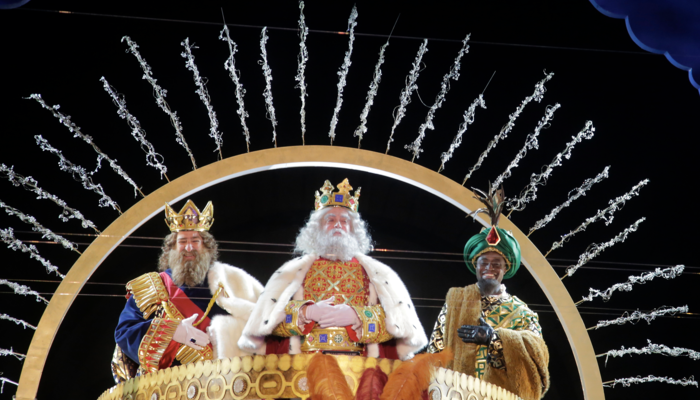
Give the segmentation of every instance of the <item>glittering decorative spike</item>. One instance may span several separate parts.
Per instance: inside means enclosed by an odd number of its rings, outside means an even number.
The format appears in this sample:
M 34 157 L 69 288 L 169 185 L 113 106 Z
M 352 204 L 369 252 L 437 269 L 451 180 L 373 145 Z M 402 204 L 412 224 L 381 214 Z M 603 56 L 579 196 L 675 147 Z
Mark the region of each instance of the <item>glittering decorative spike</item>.
M 153 167 L 160 171 L 161 179 L 165 176 L 167 180 L 167 167 L 163 164 L 164 160 L 163 156 L 156 152 L 152 144 L 146 138 L 146 132 L 141 126 L 137 118 L 130 113 L 126 107 L 125 97 L 117 93 L 115 88 L 111 86 L 105 78 L 101 76 L 100 80 L 103 84 L 104 90 L 109 94 L 112 99 L 114 104 L 118 107 L 118 116 L 126 120 L 131 130 L 131 134 L 139 143 L 141 148 L 146 154 L 146 164 Z
M 8 286 L 13 290 L 15 294 L 22 295 L 26 296 L 27 295 L 35 296 L 37 302 L 44 302 L 45 304 L 49 304 L 49 301 L 47 300 L 38 293 L 27 286 L 18 284 L 17 283 L 8 281 L 4 279 L 0 279 L 0 285 L 4 285 Z M 0 234 L 2 234 L 4 230 L 0 230 Z
M 651 375 L 646 376 L 648 377 L 638 377 L 620 378 L 603 384 L 604 387 L 615 387 L 615 385 L 620 384 L 624 387 L 629 387 L 633 384 L 636 384 L 652 382 L 660 382 L 670 384 L 686 386 L 693 386 L 698 387 L 698 382 L 695 381 L 693 376 L 679 380 L 676 380 L 672 378 L 664 377 L 658 377 Z
M 80 253 L 77 248 L 78 245 L 66 239 L 60 235 L 54 233 L 49 229 L 40 224 L 33 216 L 26 215 L 17 209 L 10 206 L 0 200 L 0 208 L 3 208 L 8 215 L 12 215 L 17 217 L 25 223 L 32 225 L 32 230 L 42 234 L 42 238 L 50 240 L 62 245 L 65 248 Z
M 614 217 L 614 213 L 623 207 L 627 200 L 639 195 L 639 190 L 650 181 L 646 179 L 641 181 L 625 194 L 609 201 L 609 206 L 603 210 L 599 210 L 596 215 L 587 219 L 577 228 L 562 236 L 561 240 L 554 243 L 551 249 L 547 252 L 547 256 L 551 251 L 564 246 L 562 245 L 577 233 L 584 231 L 589 225 L 601 219 L 605 221 L 605 225 L 612 223 Z
M 13 322 L 18 325 L 22 325 L 25 330 L 28 327 L 33 330 L 36 330 L 36 326 L 30 324 L 23 320 L 17 319 L 6 314 L 0 314 L 0 320 L 7 320 Z
M 474 122 L 475 116 L 475 110 L 477 105 L 486 110 L 485 102 L 483 98 L 483 94 L 480 94 L 472 103 L 468 109 L 464 112 L 464 122 L 459 126 L 457 134 L 454 139 L 447 152 L 441 153 L 441 165 L 438 172 L 444 171 L 445 163 L 452 158 L 454 151 L 462 144 L 462 136 L 466 131 L 468 126 Z
M 308 60 L 308 51 L 305 43 L 309 30 L 305 22 L 305 17 L 303 12 L 304 6 L 304 2 L 300 1 L 299 5 L 300 13 L 299 24 L 300 50 L 298 60 L 297 74 L 294 80 L 298 82 L 297 86 L 300 90 L 301 103 L 300 116 L 302 140 L 302 144 L 305 145 L 305 137 L 306 129 L 305 118 L 306 114 L 305 107 L 307 94 L 306 90 L 305 73 L 306 64 Z
M 434 130 L 435 129 L 433 121 L 436 110 L 441 107 L 446 95 L 450 88 L 450 79 L 457 81 L 459 78 L 459 73 L 461 65 L 461 58 L 467 53 L 469 48 L 468 43 L 470 37 L 469 33 L 462 42 L 462 46 L 449 72 L 444 75 L 441 85 L 441 89 L 437 96 L 435 101 L 429 110 L 424 122 L 419 128 L 419 136 L 410 144 L 403 147 L 414 155 L 412 161 L 419 157 L 420 153 L 422 152 L 421 145 L 426 133 L 426 129 Z
M 189 44 L 189 38 L 187 38 L 181 43 L 185 50 L 180 56 L 186 59 L 186 68 L 193 72 L 193 78 L 197 89 L 195 92 L 204 104 L 207 110 L 210 121 L 210 132 L 209 136 L 215 140 L 216 147 L 213 151 L 218 153 L 219 159 L 223 159 L 222 151 L 223 135 L 218 129 L 218 121 L 215 112 L 211 103 L 210 97 L 203 78 L 202 78 L 194 61 L 195 59 L 191 50 L 199 47 Z
M 98 154 L 98 166 L 102 159 L 107 160 L 111 168 L 117 173 L 133 187 L 135 198 L 138 191 L 144 198 L 145 196 L 135 183 L 117 163 L 117 160 L 110 158 L 97 147 L 90 136 L 83 134 L 78 126 L 73 123 L 69 115 L 65 115 L 59 112 L 60 105 L 48 106 L 43 100 L 40 94 L 31 94 L 28 99 L 34 99 L 44 108 L 52 112 L 53 116 L 59 120 L 76 137 L 80 138 L 92 147 L 94 151 Z
M 13 229 L 9 227 L 5 229 L 0 229 L 0 239 L 6 244 L 9 249 L 16 251 L 18 250 L 24 253 L 29 253 L 30 258 L 32 258 L 38 261 L 45 266 L 47 273 L 53 272 L 63 279 L 66 276 L 59 272 L 57 267 L 52 264 L 47 260 L 40 256 L 38 251 L 34 245 L 27 245 L 15 237 Z
M 8 167 L 4 164 L 0 164 L 0 173 L 4 175 L 13 185 L 18 187 L 21 186 L 25 189 L 34 193 L 37 194 L 37 199 L 47 199 L 62 207 L 63 211 L 58 217 L 64 222 L 66 222 L 70 219 L 74 218 L 80 221 L 83 228 L 92 228 L 96 233 L 101 233 L 96 227 L 92 221 L 85 219 L 81 212 L 70 207 L 62 200 L 56 196 L 43 190 L 43 189 L 38 186 L 38 182 L 30 176 L 26 177 L 23 176 L 14 172 L 13 167 Z
M 231 78 L 235 86 L 235 94 L 238 107 L 236 112 L 239 117 L 245 138 L 248 153 L 250 150 L 250 134 L 246 122 L 246 118 L 250 116 L 245 110 L 243 97 L 246 92 L 240 80 L 240 71 L 235 68 L 234 56 L 237 51 L 237 44 L 230 39 L 229 30 L 226 24 L 219 35 L 219 40 L 226 41 L 229 49 L 229 56 L 224 64 L 225 68 L 229 73 L 229 77 Z
M 358 148 L 360 147 L 362 138 L 367 131 L 367 126 L 366 128 L 368 114 L 376 96 L 378 91 L 378 86 L 381 80 L 382 73 L 381 70 L 381 66 L 385 60 L 384 55 L 385 51 L 389 44 L 389 39 L 380 49 L 378 60 L 376 64 L 372 81 L 366 97 L 366 102 L 360 117 L 361 123 L 355 131 L 353 136 L 358 137 Z
M 19 353 L 14 352 L 12 348 L 8 349 L 0 348 L 0 356 L 13 356 L 16 358 L 20 361 L 24 360 L 27 356 L 25 354 Z
M 562 165 L 562 158 L 570 159 L 571 153 L 576 143 L 580 143 L 583 139 L 591 139 L 595 131 L 591 121 L 587 121 L 584 128 L 574 137 L 572 141 L 566 144 L 564 151 L 558 153 L 550 164 L 543 167 L 543 172 L 539 174 L 532 174 L 529 184 L 521 191 L 520 196 L 508 200 L 508 207 L 511 211 L 522 211 L 530 201 L 534 201 L 537 197 L 537 186 L 542 186 L 546 185 L 548 179 L 551 175 L 555 167 Z M 605 177 L 607 177 L 607 166 L 605 172 Z
M 533 94 L 525 98 L 521 104 L 517 107 L 515 112 L 509 116 L 509 121 L 487 146 L 486 150 L 480 155 L 476 164 L 469 170 L 462 183 L 463 186 L 474 172 L 480 168 L 484 160 L 493 148 L 495 148 L 499 141 L 506 138 L 508 134 L 513 128 L 516 120 L 522 112 L 527 104 L 528 104 L 532 101 L 540 102 L 546 90 L 544 84 L 553 78 L 554 73 L 548 73 L 545 78 L 536 84 Z
M 70 173 L 74 179 L 82 183 L 83 187 L 86 189 L 94 192 L 101 196 L 99 203 L 99 207 L 111 207 L 116 210 L 121 214 L 121 211 L 117 203 L 105 194 L 101 184 L 95 184 L 92 180 L 91 175 L 98 171 L 101 166 L 101 160 L 103 159 L 98 157 L 97 165 L 95 171 L 87 172 L 83 167 L 72 163 L 64 157 L 61 151 L 53 147 L 40 135 L 35 135 L 35 139 L 42 150 L 52 153 L 59 157 L 59 168 L 63 171 Z
M 634 347 L 628 348 L 622 346 L 620 350 L 613 349 L 603 354 L 597 355 L 597 357 L 606 356 L 605 363 L 607 365 L 609 357 L 623 357 L 624 355 L 631 354 L 646 355 L 657 354 L 674 357 L 687 356 L 693 360 L 700 360 L 700 352 L 691 349 L 676 347 L 671 348 L 665 345 L 655 344 L 647 339 L 648 345 L 640 349 Z
M 635 323 L 644 320 L 649 324 L 659 316 L 670 315 L 674 315 L 678 313 L 688 313 L 688 305 L 678 307 L 670 307 L 664 306 L 647 313 L 643 313 L 637 310 L 630 314 L 628 312 L 624 312 L 622 316 L 613 320 L 609 320 L 599 321 L 597 325 L 586 329 L 588 330 L 597 329 L 613 325 L 623 325 L 627 323 Z
M 553 117 L 554 112 L 562 106 L 558 102 L 553 106 L 547 106 L 545 114 L 539 122 L 533 133 L 528 135 L 524 145 L 502 174 L 497 177 L 493 184 L 493 187 L 499 187 L 512 173 L 512 169 L 518 166 L 520 161 L 526 156 L 528 149 L 539 149 L 538 137 L 542 129 L 549 127 L 549 122 Z
M 0 377 L 0 394 L 2 394 L 4 389 L 4 384 L 7 383 L 14 384 L 12 385 L 18 386 L 18 383 L 4 377 Z
M 267 31 L 267 27 L 263 27 L 261 34 L 261 39 L 260 44 L 262 61 L 259 63 L 261 64 L 266 84 L 263 94 L 265 101 L 267 117 L 271 122 L 273 130 L 273 138 L 274 146 L 277 147 L 277 138 L 276 129 L 277 123 L 274 106 L 273 105 L 273 99 L 271 89 L 272 74 L 267 59 L 266 44 L 268 40 Z
M 400 103 L 393 115 L 394 121 L 385 153 L 388 154 L 393 137 L 395 130 L 405 115 L 407 105 L 411 102 L 411 95 L 418 87 L 416 84 L 421 68 L 422 62 L 422 58 L 428 50 L 427 47 L 428 40 L 424 39 L 418 51 L 414 61 L 412 67 L 405 80 L 406 84 L 405 88 L 401 90 L 400 99 Z
M 337 86 L 338 92 L 336 104 L 332 118 L 329 132 L 329 136 L 331 139 L 331 145 L 332 145 L 336 135 L 335 131 L 338 121 L 338 115 L 343 102 L 343 91 L 346 84 L 346 80 L 351 62 L 350 58 L 353 50 L 353 45 L 355 38 L 354 33 L 354 29 L 357 25 L 356 21 L 358 14 L 356 6 L 353 6 L 348 22 L 348 30 L 349 34 L 348 49 L 345 53 L 344 61 L 338 72 L 339 80 Z
M 182 132 L 182 126 L 176 112 L 171 110 L 169 105 L 165 99 L 167 91 L 159 86 L 156 79 L 153 76 L 151 68 L 143 58 L 138 50 L 139 46 L 128 36 L 124 36 L 121 40 L 122 42 L 126 41 L 129 48 L 129 52 L 136 57 L 144 73 L 142 77 L 150 83 L 153 89 L 153 93 L 157 104 L 169 117 L 176 134 L 176 142 L 182 146 L 186 151 L 193 165 L 193 169 L 197 168 L 195 159 L 186 141 Z
M 634 284 L 644 284 L 651 281 L 655 278 L 660 277 L 669 280 L 677 277 L 681 275 L 685 267 L 684 265 L 677 265 L 677 266 L 666 268 L 665 269 L 657 268 L 654 271 L 643 274 L 639 276 L 629 276 L 628 281 L 627 282 L 615 284 L 604 291 L 600 291 L 592 288 L 589 289 L 589 296 L 583 297 L 582 301 L 591 301 L 596 297 L 600 297 L 607 302 L 615 291 L 632 291 Z

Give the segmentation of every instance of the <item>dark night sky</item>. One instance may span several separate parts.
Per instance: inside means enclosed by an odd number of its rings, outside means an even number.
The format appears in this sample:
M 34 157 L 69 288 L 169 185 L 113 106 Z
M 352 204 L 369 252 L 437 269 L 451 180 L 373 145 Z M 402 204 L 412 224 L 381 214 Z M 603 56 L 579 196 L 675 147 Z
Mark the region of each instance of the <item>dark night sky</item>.
M 700 272 L 694 251 L 698 237 L 695 139 L 700 98 L 683 71 L 672 66 L 663 56 L 646 53 L 630 40 L 623 22 L 603 16 L 587 0 L 563 1 L 464 2 L 457 7 L 451 2 L 357 2 L 359 17 L 354 51 L 334 146 L 358 147 L 354 132 L 380 48 L 399 14 L 362 148 L 383 153 L 393 121 L 391 115 L 422 37 L 430 39 L 417 90 L 395 135 L 390 155 L 411 160 L 403 146 L 413 140 L 465 35 L 471 33 L 471 48 L 463 59 L 460 80 L 451 84 L 446 103 L 435 113 L 435 131 L 428 131 L 418 164 L 436 171 L 470 103 L 484 90 L 485 104 L 443 174 L 459 183 L 485 147 L 546 72 L 555 72 L 542 102 L 528 105 L 507 139 L 500 143 L 466 185 L 483 189 L 510 163 L 549 105 L 561 104 L 550 126 L 540 134 L 540 149 L 533 149 L 505 183 L 506 195 L 514 195 L 591 119 L 597 131 L 594 139 L 580 143 L 539 193 L 537 201 L 511 217 L 523 231 L 566 199 L 566 193 L 610 165 L 610 177 L 531 238 L 543 253 L 560 237 L 643 179 L 652 180 L 607 226 L 598 222 L 548 258 L 559 275 L 592 243 L 608 240 L 641 217 L 647 217 L 639 231 L 563 282 L 576 301 L 591 288 L 603 289 L 654 268 L 686 264 L 686 274 L 672 281 L 657 281 L 614 296 L 609 302 L 593 301 L 580 308 L 586 326 L 618 317 L 626 310 L 689 305 L 691 314 L 590 332 L 596 353 L 623 346 L 643 347 L 647 341 L 697 350 L 698 303 L 691 294 Z M 165 162 L 171 180 L 192 170 L 185 151 L 176 144 L 167 116 L 158 109 L 136 61 L 119 39 L 127 34 L 136 42 L 184 127 L 183 131 L 200 167 L 216 161 L 206 110 L 196 94 L 191 72 L 185 69 L 180 42 L 187 37 L 197 44 L 196 63 L 207 84 L 224 137 L 223 156 L 229 157 L 246 152 L 232 85 L 223 66 L 229 50 L 219 38 L 222 5 L 237 46 L 236 65 L 241 71 L 252 151 L 271 148 L 272 127 L 265 117 L 259 43 L 261 26 L 269 26 L 268 56 L 274 79 L 272 83 L 279 146 L 300 146 L 299 93 L 295 86 L 298 8 L 296 2 L 209 2 L 193 9 L 193 2 L 163 2 L 145 8 L 117 3 L 34 0 L 19 10 L 0 10 L 1 70 L 0 109 L 3 152 L 0 161 L 79 209 L 103 231 L 119 214 L 97 206 L 98 197 L 57 169 L 55 156 L 39 151 L 33 135 L 41 135 L 73 162 L 94 170 L 96 154 L 35 102 L 21 99 L 35 92 L 69 116 L 149 194 L 163 184 L 156 170 L 144 164 L 144 155 L 98 80 L 102 75 L 121 93 Z M 448 288 L 474 282 L 461 260 L 461 247 L 480 227 L 443 200 L 402 182 L 359 171 L 307 167 L 261 172 L 225 182 L 191 196 L 200 207 L 212 199 L 216 208 L 213 234 L 222 242 L 222 260 L 247 270 L 263 282 L 290 256 L 290 245 L 313 205 L 313 193 L 329 178 L 334 185 L 347 176 L 354 187 L 362 186 L 361 213 L 370 224 L 377 248 L 420 252 L 374 253 L 398 271 L 413 296 L 425 329 L 430 331 Z M 112 384 L 108 363 L 114 346 L 112 332 L 123 303 L 124 282 L 155 269 L 160 238 L 168 233 L 159 215 L 135 231 L 93 274 L 63 321 L 46 365 L 37 398 L 95 398 Z M 349 36 L 311 31 L 307 40 L 310 56 L 307 68 L 307 144 L 325 145 L 337 92 L 337 74 Z M 539 313 L 550 350 L 552 385 L 546 399 L 582 399 L 576 367 L 561 326 L 541 289 L 524 267 L 506 286 Z M 698 375 L 698 361 L 650 355 L 600 361 L 603 380 L 647 374 L 680 378 Z M 74 221 L 58 221 L 58 207 L 4 181 L 0 183 L 0 200 L 30 215 L 55 232 L 90 234 Z M 50 298 L 58 284 L 55 275 L 45 275 L 40 264 L 23 254 L 3 248 L 0 278 L 26 284 Z M 352 1 L 314 2 L 306 3 L 305 16 L 310 30 L 333 32 L 345 31 Z M 608 399 L 660 396 L 693 398 L 699 389 L 653 383 L 605 390 Z M 5 285 L 0 290 L 0 312 L 38 324 L 44 305 L 11 294 Z M 93 177 L 124 210 L 138 200 L 125 182 L 104 165 Z M 26 353 L 32 332 L 2 320 L 0 347 Z M 78 256 L 51 244 L 35 245 L 65 274 Z M 13 227 L 20 240 L 41 240 L 17 219 L 0 212 L 0 228 Z M 0 370 L 6 378 L 18 381 L 22 363 L 3 356 Z M 91 236 L 66 236 L 86 248 Z M 0 399 L 10 399 L 16 388 L 7 385 Z M 47 10 L 71 10 L 74 14 L 61 14 Z

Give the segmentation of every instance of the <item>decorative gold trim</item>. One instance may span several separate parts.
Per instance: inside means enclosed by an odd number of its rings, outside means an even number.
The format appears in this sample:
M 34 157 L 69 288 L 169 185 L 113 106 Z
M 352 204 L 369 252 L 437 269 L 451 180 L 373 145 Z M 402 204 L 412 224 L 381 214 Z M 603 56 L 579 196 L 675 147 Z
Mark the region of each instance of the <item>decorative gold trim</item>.
M 152 313 L 156 311 L 161 303 L 169 299 L 169 295 L 165 286 L 160 276 L 157 272 L 152 272 L 140 276 L 130 281 L 126 285 L 127 291 L 131 292 L 134 297 L 137 306 L 143 314 L 145 319 L 148 319 Z
M 111 252 L 132 232 L 153 216 L 162 211 L 164 202 L 175 202 L 212 185 L 242 176 L 262 171 L 269 171 L 271 167 L 284 168 L 313 165 L 323 167 L 356 169 L 397 179 L 434 194 L 467 213 L 482 207 L 472 192 L 456 182 L 434 171 L 402 159 L 371 151 L 333 146 L 290 146 L 251 152 L 228 158 L 197 169 L 166 184 L 144 198 L 115 220 L 81 255 L 56 290 L 61 296 L 53 296 L 38 325 L 25 359 L 16 394 L 17 400 L 33 400 L 36 396 L 45 362 L 56 334 L 70 306 L 85 283 Z M 579 372 L 585 399 L 604 399 L 605 395 L 597 360 L 586 328 L 571 297 L 558 276 L 536 246 L 506 217 L 502 216 L 499 224 L 501 228 L 511 231 L 521 247 L 522 262 L 538 283 L 549 300 L 570 342 Z M 483 226 L 490 227 L 490 223 L 477 216 Z
M 322 328 L 315 326 L 309 334 L 305 336 L 304 341 L 301 345 L 301 352 L 329 351 L 341 351 L 354 352 L 363 351 L 364 345 L 360 343 L 353 342 L 350 338 L 345 328 Z

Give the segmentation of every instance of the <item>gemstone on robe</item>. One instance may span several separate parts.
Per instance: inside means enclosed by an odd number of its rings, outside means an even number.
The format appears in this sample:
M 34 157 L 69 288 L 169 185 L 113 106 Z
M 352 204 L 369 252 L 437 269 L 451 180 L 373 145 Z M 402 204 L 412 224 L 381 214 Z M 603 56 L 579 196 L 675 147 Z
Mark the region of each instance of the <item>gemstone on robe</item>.
M 495 226 L 492 226 L 489 232 L 486 237 L 486 240 L 488 244 L 493 246 L 497 245 L 500 241 L 501 239 Z

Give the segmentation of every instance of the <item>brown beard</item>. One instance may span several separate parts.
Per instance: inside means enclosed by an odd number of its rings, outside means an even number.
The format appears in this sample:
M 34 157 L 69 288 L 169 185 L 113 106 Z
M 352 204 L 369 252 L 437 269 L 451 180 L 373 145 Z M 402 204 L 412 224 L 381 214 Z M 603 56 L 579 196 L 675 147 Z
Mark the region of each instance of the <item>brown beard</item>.
M 169 251 L 169 265 L 171 269 L 173 282 L 178 286 L 195 286 L 199 285 L 203 282 L 210 267 L 213 262 L 213 255 L 211 251 L 207 249 L 203 249 L 200 251 L 187 252 L 185 251 L 179 252 L 175 249 Z M 184 256 L 194 254 L 195 260 L 184 261 Z

